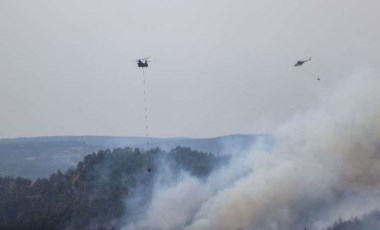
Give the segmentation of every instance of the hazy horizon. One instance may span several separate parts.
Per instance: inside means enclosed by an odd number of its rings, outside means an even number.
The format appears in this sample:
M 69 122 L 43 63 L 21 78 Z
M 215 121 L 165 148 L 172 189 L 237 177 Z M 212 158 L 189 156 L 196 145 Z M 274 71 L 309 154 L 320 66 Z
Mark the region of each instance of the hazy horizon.
M 108 135 L 52 135 L 48 136 L 28 136 L 8 137 L 0 137 L 0 140 L 13 139 L 21 139 L 26 138 L 24 139 L 31 138 L 49 138 L 80 137 L 96 137 L 127 138 L 140 138 L 144 139 L 147 137 L 143 136 L 128 136 Z M 234 136 L 238 136 L 242 135 L 249 136 L 254 136 L 271 135 L 268 133 L 234 133 L 230 134 L 222 135 L 197 137 L 187 136 L 176 136 L 168 137 L 150 136 L 147 138 L 158 139 L 210 139 L 223 137 Z

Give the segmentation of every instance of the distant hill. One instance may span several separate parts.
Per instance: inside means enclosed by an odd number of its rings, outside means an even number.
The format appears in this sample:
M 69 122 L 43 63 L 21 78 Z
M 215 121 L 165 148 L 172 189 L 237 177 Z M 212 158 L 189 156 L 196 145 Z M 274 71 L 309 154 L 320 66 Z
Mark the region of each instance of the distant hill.
M 19 176 L 34 179 L 40 177 L 46 177 L 58 170 L 65 170 L 76 165 L 82 158 L 88 154 L 102 150 L 129 147 L 146 148 L 146 139 L 142 137 L 126 137 L 104 136 L 60 136 L 58 137 L 42 137 L 26 138 L 0 139 L 0 176 Z M 263 138 L 270 142 L 274 141 L 267 135 L 230 135 L 212 138 L 188 138 L 184 137 L 176 138 L 149 138 L 149 144 L 148 148 L 153 148 L 158 147 L 163 150 L 168 151 L 177 146 L 188 147 L 194 150 L 211 153 L 217 155 L 235 154 L 236 153 L 249 150 L 256 143 L 259 138 Z

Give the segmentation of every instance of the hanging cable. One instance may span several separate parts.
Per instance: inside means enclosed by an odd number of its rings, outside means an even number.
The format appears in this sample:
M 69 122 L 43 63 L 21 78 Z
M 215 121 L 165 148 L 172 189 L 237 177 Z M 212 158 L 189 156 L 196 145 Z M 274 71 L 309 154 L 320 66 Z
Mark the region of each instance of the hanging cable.
M 320 78 L 311 72 L 310 73 L 316 80 L 320 81 Z
M 146 84 L 145 73 L 144 68 L 142 68 L 143 82 L 144 98 L 144 102 L 145 118 L 145 123 L 146 139 L 146 147 L 148 148 L 149 143 L 149 139 L 148 124 L 148 114 L 147 103 L 146 88 Z

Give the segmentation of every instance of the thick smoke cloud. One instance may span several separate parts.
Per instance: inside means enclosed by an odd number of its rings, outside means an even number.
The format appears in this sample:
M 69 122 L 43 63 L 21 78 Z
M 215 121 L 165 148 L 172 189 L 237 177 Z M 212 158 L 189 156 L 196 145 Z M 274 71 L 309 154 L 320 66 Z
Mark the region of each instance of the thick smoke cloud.
M 125 226 L 125 229 L 185 229 L 189 230 L 218 229 L 268 229 L 273 230 L 302 229 L 307 226 L 311 229 L 324 229 L 339 218 L 348 219 L 365 214 L 380 207 L 380 85 L 376 74 L 368 70 L 361 69 L 324 93 L 317 104 L 312 109 L 295 114 L 292 119 L 278 128 L 275 134 L 277 140 L 275 146 L 268 148 L 257 146 L 250 151 L 239 154 L 233 157 L 229 164 L 215 172 L 205 181 L 201 181 L 185 174 L 174 183 L 163 183 L 157 182 L 152 200 L 144 215 L 139 220 Z M 262 146 L 267 146 L 264 139 Z

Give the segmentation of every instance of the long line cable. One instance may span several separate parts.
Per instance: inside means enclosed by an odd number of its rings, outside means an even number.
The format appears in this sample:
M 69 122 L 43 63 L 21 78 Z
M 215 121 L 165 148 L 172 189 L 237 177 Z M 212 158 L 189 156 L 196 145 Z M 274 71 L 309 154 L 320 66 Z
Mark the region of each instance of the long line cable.
M 316 80 L 320 81 L 320 78 L 316 75 L 314 73 L 310 72 L 310 73 Z
M 145 117 L 145 123 L 146 139 L 146 147 L 148 148 L 149 143 L 148 139 L 149 141 L 148 123 L 148 113 L 147 102 L 146 89 L 146 85 L 145 72 L 143 67 L 142 70 L 143 81 L 144 97 L 144 101 Z

